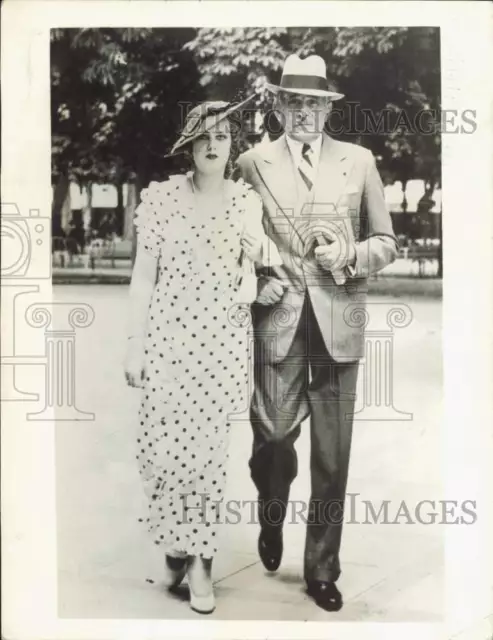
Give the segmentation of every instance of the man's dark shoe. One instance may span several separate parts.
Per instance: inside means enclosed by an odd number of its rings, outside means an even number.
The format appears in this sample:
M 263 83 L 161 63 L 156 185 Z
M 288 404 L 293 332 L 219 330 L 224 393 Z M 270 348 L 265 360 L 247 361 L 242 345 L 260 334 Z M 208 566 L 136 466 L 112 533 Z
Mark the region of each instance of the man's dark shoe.
M 258 541 L 258 550 L 260 558 L 264 566 L 267 570 L 272 572 L 277 570 L 281 562 L 283 550 L 283 546 L 282 529 L 279 527 L 274 534 L 272 528 L 261 528 L 261 530 Z
M 327 611 L 339 611 L 343 605 L 342 595 L 334 582 L 316 581 L 311 581 L 307 583 L 307 592 L 315 601 L 318 606 Z

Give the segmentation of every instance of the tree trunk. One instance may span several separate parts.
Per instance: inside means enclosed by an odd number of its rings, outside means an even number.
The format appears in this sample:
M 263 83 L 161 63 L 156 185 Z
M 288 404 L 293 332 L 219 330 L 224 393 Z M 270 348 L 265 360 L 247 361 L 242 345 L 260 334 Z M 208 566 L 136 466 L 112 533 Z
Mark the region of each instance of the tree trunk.
M 67 189 L 65 199 L 62 206 L 61 213 L 61 226 L 64 232 L 68 230 L 70 223 L 72 220 L 71 199 L 70 194 L 70 182 Z
M 402 195 L 403 193 L 402 202 L 402 213 L 406 215 L 408 207 L 408 202 L 406 196 L 407 180 L 402 179 Z
M 132 240 L 134 235 L 134 229 L 133 220 L 137 203 L 137 191 L 135 182 L 128 182 L 127 200 L 124 213 L 123 237 L 127 240 Z
M 438 249 L 438 253 L 437 260 L 438 258 L 437 278 L 443 278 L 443 240 L 442 233 L 443 235 L 442 218 L 442 212 L 440 209 L 440 213 L 432 214 L 438 218 L 438 225 L 437 234 L 439 241 Z M 430 193 L 430 197 L 432 197 L 436 186 L 436 182 L 434 179 L 430 179 L 429 184 Z
M 439 223 L 438 224 L 438 237 L 439 241 L 438 252 L 438 262 L 437 277 L 443 278 L 443 226 L 442 207 L 440 204 L 440 212 L 434 215 L 438 216 Z M 433 186 L 434 191 L 436 184 L 434 181 Z
M 123 185 L 120 179 L 119 179 L 116 185 L 117 195 L 116 217 L 117 221 L 117 235 L 124 235 L 125 217 L 125 211 L 123 197 Z
M 82 216 L 83 214 L 83 224 L 85 232 L 88 233 L 90 232 L 92 225 L 92 200 L 93 196 L 92 183 L 89 181 L 85 187 L 87 196 L 86 203 L 83 209 Z
M 142 190 L 144 181 L 142 173 L 138 171 L 134 176 L 134 179 L 131 184 L 133 185 L 134 191 L 134 204 L 130 228 L 131 226 L 132 232 L 132 267 L 135 261 L 137 246 L 137 235 L 135 232 L 135 227 L 133 221 L 134 216 L 134 212 L 136 207 L 140 201 L 140 194 Z
M 65 173 L 61 173 L 58 178 L 54 188 L 52 207 L 52 237 L 58 237 L 62 235 L 63 223 L 62 217 L 64 214 L 64 206 L 66 207 L 67 196 L 69 195 L 69 189 L 70 185 L 68 177 Z
M 438 264 L 437 277 L 442 279 L 443 277 L 443 249 L 442 240 L 440 237 L 440 242 L 438 248 Z

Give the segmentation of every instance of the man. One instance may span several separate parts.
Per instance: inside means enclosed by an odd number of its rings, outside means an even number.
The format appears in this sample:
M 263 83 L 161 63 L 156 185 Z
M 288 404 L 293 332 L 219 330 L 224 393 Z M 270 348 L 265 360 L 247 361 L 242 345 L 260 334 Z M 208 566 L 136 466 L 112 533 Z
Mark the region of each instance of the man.
M 398 247 L 384 199 L 383 187 L 371 152 L 359 146 L 336 141 L 322 131 L 334 100 L 344 97 L 329 88 L 324 61 L 316 55 L 302 60 L 294 54 L 286 59 L 280 86 L 267 85 L 277 95 L 276 108 L 286 133 L 274 142 L 247 151 L 238 159 L 241 174 L 263 198 L 265 230 L 280 252 L 284 264 L 274 272 L 264 272 L 259 279 L 259 295 L 253 309 L 255 340 L 255 369 L 251 416 L 254 439 L 250 465 L 252 478 L 258 490 L 260 530 L 258 549 L 265 568 L 275 572 L 283 558 L 282 525 L 286 515 L 290 484 L 297 474 L 297 458 L 294 446 L 302 422 L 310 415 L 311 428 L 311 496 L 308 510 L 304 570 L 308 594 L 325 610 L 340 610 L 343 599 L 335 584 L 341 572 L 339 558 L 344 500 L 348 472 L 358 361 L 363 354 L 366 278 L 395 260 Z

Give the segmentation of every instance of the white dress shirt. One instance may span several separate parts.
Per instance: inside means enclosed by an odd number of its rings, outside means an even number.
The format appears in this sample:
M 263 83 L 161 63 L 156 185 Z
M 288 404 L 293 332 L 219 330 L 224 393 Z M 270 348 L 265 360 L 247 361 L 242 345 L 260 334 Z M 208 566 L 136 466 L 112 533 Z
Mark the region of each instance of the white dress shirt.
M 286 135 L 287 144 L 296 167 L 299 167 L 301 160 L 302 148 L 304 143 L 293 139 L 288 135 Z M 314 175 L 315 177 L 317 175 L 317 171 L 322 141 L 322 135 L 319 135 L 317 138 L 309 143 L 312 150 L 309 157 L 312 163 Z

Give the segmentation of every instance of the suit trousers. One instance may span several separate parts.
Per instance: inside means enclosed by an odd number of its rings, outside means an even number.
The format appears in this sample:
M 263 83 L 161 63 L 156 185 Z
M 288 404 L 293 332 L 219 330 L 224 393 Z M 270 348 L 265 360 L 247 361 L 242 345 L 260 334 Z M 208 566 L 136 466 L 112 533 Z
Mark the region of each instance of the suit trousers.
M 344 502 L 348 473 L 357 378 L 359 362 L 336 362 L 327 351 L 308 293 L 306 294 L 297 329 L 287 356 L 280 362 L 262 362 L 262 346 L 260 337 L 255 342 L 254 385 L 250 414 L 253 433 L 253 449 L 249 463 L 252 479 L 259 493 L 259 519 L 266 533 L 274 535 L 285 520 L 288 510 L 298 525 L 301 519 L 307 525 L 304 561 L 304 580 L 336 581 L 341 573 L 339 556 L 341 540 Z M 290 486 L 298 471 L 297 455 L 294 445 L 300 433 L 301 424 L 309 415 L 310 419 L 311 451 L 310 458 L 311 484 L 311 495 L 308 507 L 303 510 L 288 502 Z

